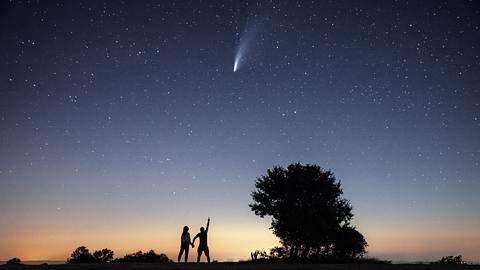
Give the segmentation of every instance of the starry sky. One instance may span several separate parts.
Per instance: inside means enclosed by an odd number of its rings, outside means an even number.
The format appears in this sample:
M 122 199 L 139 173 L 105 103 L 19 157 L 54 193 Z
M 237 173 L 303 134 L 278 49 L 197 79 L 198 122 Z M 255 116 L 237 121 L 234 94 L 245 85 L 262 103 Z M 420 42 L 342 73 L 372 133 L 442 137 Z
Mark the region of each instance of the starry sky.
M 436 260 L 443 256 L 461 254 L 469 261 L 480 261 L 480 78 L 480 3 L 474 1 L 88 1 L 1 1 L 0 5 L 0 261 L 16 256 L 23 260 L 66 259 L 75 248 L 84 244 L 92 250 L 109 247 L 119 256 L 129 252 L 152 249 L 176 257 L 182 226 L 189 225 L 193 235 L 211 216 L 210 247 L 213 260 L 247 259 L 250 251 L 279 245 L 269 229 L 269 220 L 256 217 L 248 208 L 255 179 L 274 165 L 285 166 L 293 162 L 314 163 L 335 172 L 354 208 L 354 223 L 369 241 L 369 256 L 400 261 Z M 234 62 L 239 56 L 242 60 L 234 73 Z

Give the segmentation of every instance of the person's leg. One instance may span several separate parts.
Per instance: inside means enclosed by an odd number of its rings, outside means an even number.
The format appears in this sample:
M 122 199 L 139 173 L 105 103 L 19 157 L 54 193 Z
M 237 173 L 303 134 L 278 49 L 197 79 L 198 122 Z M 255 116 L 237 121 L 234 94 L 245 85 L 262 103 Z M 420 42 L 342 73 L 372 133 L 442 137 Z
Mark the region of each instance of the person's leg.
M 209 249 L 207 246 L 204 250 L 206 258 L 207 258 L 207 262 L 210 263 Z
M 188 261 L 189 248 L 188 245 L 185 249 L 185 263 L 189 262 Z
M 181 258 L 182 255 L 184 250 L 183 247 L 184 246 L 181 246 L 178 256 L 178 262 L 180 262 Z
M 202 254 L 202 249 L 199 247 L 197 250 L 198 254 L 197 259 L 197 263 L 200 262 L 200 258 Z

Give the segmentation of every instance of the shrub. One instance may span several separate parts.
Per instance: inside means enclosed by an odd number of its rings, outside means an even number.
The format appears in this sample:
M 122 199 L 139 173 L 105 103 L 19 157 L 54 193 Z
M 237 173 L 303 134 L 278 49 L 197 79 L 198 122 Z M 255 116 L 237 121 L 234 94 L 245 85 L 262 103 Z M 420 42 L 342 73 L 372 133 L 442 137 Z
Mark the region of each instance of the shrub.
M 15 257 L 16 258 L 13 258 L 7 261 L 6 264 L 11 265 L 17 265 L 21 264 L 21 260 L 20 259 Z
M 84 246 L 81 246 L 76 249 L 71 255 L 71 256 L 67 261 L 67 263 L 71 264 L 94 263 L 108 263 L 112 261 L 113 261 L 114 252 L 111 250 L 106 248 L 101 250 L 97 250 L 92 255 L 89 251 L 89 249 Z
M 443 257 L 438 261 L 431 263 L 434 264 L 439 264 L 456 265 L 460 265 L 465 264 L 467 263 L 463 260 L 462 255 L 458 255 L 456 256 L 447 256 Z
M 173 261 L 169 259 L 167 255 L 163 254 L 156 254 L 153 250 L 149 250 L 151 251 L 144 253 L 141 251 L 139 251 L 135 253 L 125 255 L 123 258 L 119 258 L 114 260 L 113 262 L 120 263 L 128 263 L 132 262 L 137 263 L 169 263 L 173 262 Z

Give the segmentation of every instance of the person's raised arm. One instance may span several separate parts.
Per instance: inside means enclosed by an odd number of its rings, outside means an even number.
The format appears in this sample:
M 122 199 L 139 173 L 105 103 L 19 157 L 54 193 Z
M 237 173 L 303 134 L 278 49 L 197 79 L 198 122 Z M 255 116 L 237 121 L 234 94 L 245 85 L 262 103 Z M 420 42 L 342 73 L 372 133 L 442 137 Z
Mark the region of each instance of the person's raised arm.
M 206 231 L 208 232 L 210 220 L 210 218 L 208 218 L 207 222 Z

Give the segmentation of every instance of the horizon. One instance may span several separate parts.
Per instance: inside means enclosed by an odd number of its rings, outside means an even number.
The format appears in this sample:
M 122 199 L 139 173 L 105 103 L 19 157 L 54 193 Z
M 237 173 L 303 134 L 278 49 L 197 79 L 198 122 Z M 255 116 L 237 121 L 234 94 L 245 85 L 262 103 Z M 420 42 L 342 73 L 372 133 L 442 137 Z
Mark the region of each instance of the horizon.
M 67 2 L 41 1 L 1 1 L 0 73 L 0 261 L 16 257 L 26 261 L 67 259 L 76 247 L 85 246 L 92 250 L 111 248 L 116 256 L 152 249 L 175 260 L 179 249 L 182 226 L 189 225 L 192 236 L 212 217 L 208 239 L 212 259 L 220 261 L 248 259 L 253 250 L 268 250 L 280 244 L 270 228 L 270 217 L 260 218 L 249 209 L 256 180 L 274 166 L 287 166 L 292 163 L 315 164 L 333 172 L 342 185 L 343 195 L 353 205 L 353 224 L 368 242 L 367 256 L 394 261 L 435 261 L 445 256 L 461 254 L 467 261 L 480 262 L 480 79 L 480 23 L 478 2 L 420 1 L 415 2 L 281 1 L 123 1 Z M 190 260 L 196 256 L 192 248 Z

